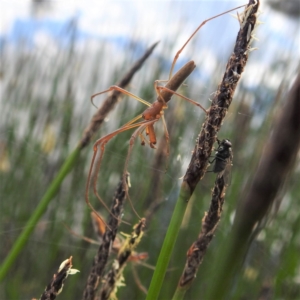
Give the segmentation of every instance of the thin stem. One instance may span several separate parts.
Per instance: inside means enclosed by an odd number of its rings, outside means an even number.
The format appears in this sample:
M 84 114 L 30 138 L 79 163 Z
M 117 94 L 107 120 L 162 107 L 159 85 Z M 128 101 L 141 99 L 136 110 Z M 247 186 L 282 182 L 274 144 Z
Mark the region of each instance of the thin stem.
M 14 244 L 11 250 L 3 263 L 0 269 L 0 282 L 5 278 L 6 274 L 18 256 L 20 252 L 23 248 L 29 237 L 35 228 L 39 220 L 45 212 L 48 205 L 52 199 L 56 194 L 62 183 L 64 179 L 73 167 L 75 164 L 80 153 L 80 149 L 77 147 L 70 155 L 65 162 L 61 168 L 59 172 L 49 187 L 44 196 L 39 203 L 37 207 L 28 221 L 23 231 Z
M 164 242 L 159 256 L 156 267 L 146 299 L 149 300 L 157 299 L 159 295 L 160 290 L 162 286 L 165 275 L 171 256 L 179 231 L 185 212 L 187 207 L 188 201 L 191 195 L 190 191 L 187 185 L 183 182 L 178 199 L 177 199 L 176 203 L 170 223 L 168 228 Z

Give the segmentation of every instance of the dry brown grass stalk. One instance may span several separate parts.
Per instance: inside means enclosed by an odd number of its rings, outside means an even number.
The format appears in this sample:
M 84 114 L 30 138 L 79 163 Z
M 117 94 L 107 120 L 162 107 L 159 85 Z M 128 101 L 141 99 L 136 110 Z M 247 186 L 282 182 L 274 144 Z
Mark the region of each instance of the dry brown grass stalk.
M 128 187 L 129 174 L 127 173 L 125 177 L 125 181 L 123 180 L 123 176 L 119 183 L 116 191 L 114 197 L 112 205 L 110 211 L 112 212 L 109 216 L 108 225 L 110 229 L 106 228 L 105 232 L 102 238 L 102 242 L 94 259 L 92 268 L 87 280 L 85 290 L 83 295 L 83 299 L 87 299 L 91 300 L 94 299 L 95 295 L 105 268 L 112 245 L 115 239 L 123 210 L 123 204 L 126 198 L 126 191 Z
M 229 107 L 232 101 L 235 90 L 248 59 L 248 55 L 251 50 L 250 45 L 252 41 L 252 33 L 256 25 L 257 18 L 256 14 L 259 6 L 259 1 L 250 0 L 243 14 L 239 16 L 240 30 L 238 34 L 233 52 L 227 64 L 224 76 L 215 94 L 210 108 L 197 139 L 191 160 L 182 184 L 184 189 L 189 191 L 192 194 L 199 180 L 202 179 L 206 171 L 208 164 L 208 160 L 211 155 L 214 144 L 217 138 L 217 134 L 220 129 Z
M 237 211 L 235 223 L 235 227 L 240 226 L 240 235 L 247 236 L 257 222 L 263 218 L 270 208 L 294 167 L 297 155 L 299 151 L 300 143 L 300 77 L 299 73 L 287 98 L 284 107 L 280 110 L 280 114 L 277 116 L 273 131 L 266 145 L 251 185 L 246 187 L 247 192 L 245 197 Z
M 108 96 L 100 108 L 96 112 L 87 128 L 85 130 L 82 138 L 79 144 L 79 148 L 83 148 L 88 145 L 94 133 L 98 130 L 105 118 L 108 114 L 115 106 L 121 93 L 118 91 L 113 91 L 110 96 Z M 158 42 L 157 42 L 148 49 L 145 53 L 133 66 L 128 72 L 117 84 L 119 87 L 124 88 L 128 85 L 134 75 L 141 67 L 146 60 L 151 54 L 156 46 L 157 46 Z
M 212 197 L 210 207 L 208 212 L 204 216 L 202 220 L 202 228 L 197 240 L 194 242 L 188 251 L 187 256 L 187 260 L 184 268 L 183 273 L 179 281 L 179 288 L 187 288 L 191 285 L 193 281 L 196 276 L 197 271 L 202 261 L 208 247 L 208 246 L 212 239 L 215 232 L 220 219 L 223 205 L 224 204 L 226 187 L 223 175 L 218 174 L 215 183 L 212 193 Z
M 112 299 L 116 299 L 116 294 L 118 287 L 123 286 L 124 284 L 123 271 L 130 256 L 131 256 L 132 252 L 137 246 L 142 238 L 143 232 L 145 225 L 145 220 L 144 218 L 139 221 L 139 223 L 134 226 L 134 230 L 131 235 L 126 235 L 126 239 L 122 247 L 120 248 L 117 259 L 114 262 L 111 269 L 105 277 L 105 281 L 100 292 L 100 299 L 103 300 Z
M 51 281 L 47 286 L 40 298 L 40 300 L 54 300 L 59 293 L 61 293 L 65 281 L 69 274 L 70 275 L 75 274 L 80 271 L 73 269 L 72 268 L 72 256 L 64 261 L 63 261 L 58 270 L 53 276 L 52 280 Z

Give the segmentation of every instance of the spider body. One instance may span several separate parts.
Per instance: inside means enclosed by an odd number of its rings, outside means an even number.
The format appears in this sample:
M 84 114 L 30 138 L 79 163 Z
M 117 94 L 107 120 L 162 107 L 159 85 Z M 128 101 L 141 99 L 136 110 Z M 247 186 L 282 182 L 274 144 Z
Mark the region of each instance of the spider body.
M 167 108 L 167 107 L 163 102 L 156 100 L 152 105 L 145 110 L 142 115 L 142 118 L 147 121 L 155 120 L 155 119 L 159 120 L 163 114 L 163 109 Z M 151 124 L 146 127 L 146 133 L 149 137 L 149 144 L 151 148 L 155 148 L 156 141 L 156 137 L 153 124 Z M 145 145 L 144 141 L 142 141 L 142 145 Z

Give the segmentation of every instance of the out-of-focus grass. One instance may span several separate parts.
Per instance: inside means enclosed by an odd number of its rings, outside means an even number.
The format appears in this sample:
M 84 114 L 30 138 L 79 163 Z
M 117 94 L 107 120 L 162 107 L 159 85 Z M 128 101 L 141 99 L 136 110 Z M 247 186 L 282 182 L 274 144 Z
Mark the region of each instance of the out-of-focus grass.
M 1 216 L 0 229 L 2 244 L 0 255 L 2 262 L 46 189 L 70 151 L 78 141 L 93 112 L 89 100 L 91 94 L 116 82 L 122 75 L 121 70 L 133 63 L 134 57 L 118 61 L 114 70 L 108 67 L 110 46 L 102 45 L 90 54 L 75 51 L 71 42 L 69 48 L 61 48 L 54 57 L 24 46 L 13 52 L 3 47 L 3 59 L 7 64 L 2 78 L 3 84 L 1 111 L 1 151 L 0 162 Z M 88 211 L 83 198 L 92 149 L 91 145 L 82 154 L 75 168 L 64 182 L 58 194 L 49 206 L 47 212 L 39 223 L 26 246 L 1 286 L 0 299 L 19 299 L 39 296 L 60 262 L 72 255 L 74 267 L 82 272 L 68 279 L 63 292 L 64 299 L 79 299 L 96 250 L 94 246 L 73 236 L 62 226 L 62 221 L 79 233 L 90 237 L 94 236 Z M 204 117 L 202 111 L 178 99 L 173 99 L 165 113 L 171 137 L 167 173 L 165 169 L 166 158 L 161 167 L 153 169 L 156 151 L 140 146 L 137 140 L 130 162 L 131 184 L 130 195 L 139 214 L 143 216 L 156 193 L 150 183 L 155 177 L 162 175 L 158 188 L 162 203 L 147 226 L 146 233 L 138 249 L 149 253 L 149 264 L 155 264 L 178 191 L 181 177 L 188 162 L 195 138 Z M 277 93 L 281 93 L 276 104 L 259 102 L 263 86 L 257 91 L 248 91 L 241 86 L 220 136 L 233 140 L 234 161 L 231 183 L 227 193 L 223 216 L 219 228 L 200 269 L 195 283 L 185 298 L 191 299 L 204 294 L 208 286 L 213 285 L 214 272 L 210 263 L 223 252 L 220 246 L 226 240 L 240 192 L 259 160 L 259 154 L 270 131 L 270 125 L 288 89 L 289 78 L 284 78 L 279 91 L 267 90 L 269 99 L 274 99 Z M 254 243 L 246 260 L 245 268 L 237 279 L 231 299 L 253 299 L 264 293 L 270 292 L 277 298 L 294 299 L 299 297 L 299 218 L 298 213 L 300 188 L 296 181 L 299 171 L 299 162 L 282 196 L 282 205 Z M 198 235 L 204 211 L 208 209 L 211 189 L 214 179 L 212 174 L 208 174 L 197 189 L 182 230 L 161 295 L 162 299 L 169 299 L 173 294 L 184 264 L 186 251 Z M 131 132 L 116 136 L 107 146 L 99 177 L 99 194 L 109 204 L 123 168 Z M 162 55 L 147 63 L 129 89 L 149 101 L 154 100 L 153 81 L 159 78 L 166 78 L 168 70 L 162 70 L 163 60 Z M 113 112 L 97 136 L 102 136 L 125 123 L 145 109 L 142 105 L 126 98 Z M 222 73 L 218 68 L 209 82 L 191 81 L 180 92 L 205 105 L 210 93 L 214 91 Z M 140 299 L 144 294 L 136 287 L 130 267 L 125 272 L 126 287 L 119 291 L 120 299 Z M 153 270 L 139 265 L 138 272 L 141 282 L 148 287 Z M 134 224 L 138 220 L 127 203 L 124 218 Z M 108 215 L 93 196 L 91 202 L 104 215 Z M 122 231 L 130 232 L 132 227 L 122 224 Z M 255 109 L 258 105 L 263 108 L 259 115 Z M 258 127 L 253 119 L 262 118 Z M 129 53 L 135 52 L 129 47 L 123 51 Z M 159 135 L 163 141 L 163 134 L 157 125 Z M 248 101 L 253 96 L 255 101 Z M 95 101 L 101 103 L 101 98 Z

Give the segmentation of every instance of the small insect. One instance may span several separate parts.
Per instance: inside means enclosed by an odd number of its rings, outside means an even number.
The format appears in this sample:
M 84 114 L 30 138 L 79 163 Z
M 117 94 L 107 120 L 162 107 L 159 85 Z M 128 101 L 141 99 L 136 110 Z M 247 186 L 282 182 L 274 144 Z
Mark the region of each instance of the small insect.
M 193 61 L 189 62 L 173 75 L 175 64 L 180 54 L 198 31 L 204 25 L 209 21 L 246 5 L 243 5 L 214 16 L 202 22 L 179 50 L 174 57 L 170 71 L 168 83 L 164 86 L 159 86 L 159 80 L 155 81 L 154 86 L 157 96 L 157 100 L 152 104 L 129 92 L 117 86 L 112 86 L 108 89 L 99 93 L 94 94 L 91 98 L 92 104 L 95 97 L 111 91 L 118 91 L 148 106 L 145 111 L 118 129 L 96 141 L 93 148 L 94 152 L 92 159 L 87 181 L 85 195 L 86 204 L 96 213 L 89 200 L 89 190 L 92 180 L 93 191 L 100 202 L 109 210 L 97 191 L 97 179 L 106 144 L 114 137 L 120 133 L 128 130 L 135 129 L 129 141 L 129 148 L 124 168 L 124 175 L 126 172 L 135 139 L 139 136 L 142 145 L 148 144 L 151 148 L 155 148 L 156 140 L 156 136 L 154 128 L 154 124 L 162 119 L 167 145 L 167 155 L 169 155 L 169 136 L 166 123 L 164 117 L 164 110 L 167 109 L 167 103 L 174 94 L 191 103 L 199 107 L 207 114 L 208 112 L 202 105 L 176 92 L 176 91 L 194 69 L 195 65 Z M 216 161 L 215 165 L 214 172 L 219 172 L 225 165 L 222 158 L 225 157 L 227 152 L 222 152 L 228 150 L 228 145 L 224 143 L 223 148 L 219 147 L 219 150 L 214 160 Z M 130 203 L 129 194 L 127 196 Z M 141 119 L 142 121 L 136 122 Z M 139 215 L 135 212 L 137 216 Z
M 233 157 L 232 152 L 232 146 L 231 142 L 227 139 L 225 139 L 221 141 L 219 140 L 217 140 L 219 146 L 216 152 L 214 159 L 211 161 L 209 162 L 211 163 L 215 162 L 212 170 L 211 171 L 211 172 L 218 173 L 223 172 L 229 163 L 231 164 L 232 158 Z
M 231 169 L 233 156 L 231 140 L 225 139 L 221 141 L 217 138 L 218 145 L 219 145 L 214 158 L 212 158 L 214 159 L 208 162 L 213 163 L 214 163 L 213 168 L 210 172 L 218 173 L 218 176 L 223 176 L 225 184 L 228 186 L 230 181 L 230 171 Z

